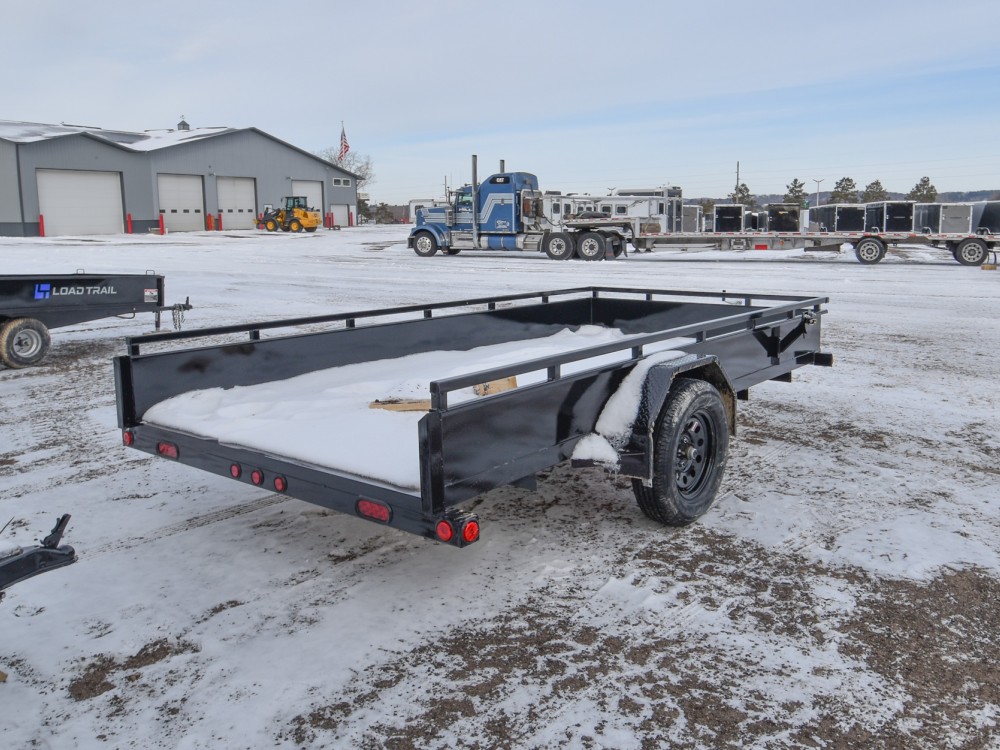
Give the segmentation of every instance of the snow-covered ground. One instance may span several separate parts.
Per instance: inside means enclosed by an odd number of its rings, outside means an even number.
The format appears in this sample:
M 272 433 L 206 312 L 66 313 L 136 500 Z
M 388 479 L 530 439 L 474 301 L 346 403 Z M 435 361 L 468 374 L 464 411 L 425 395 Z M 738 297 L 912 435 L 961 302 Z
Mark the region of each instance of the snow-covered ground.
M 554 262 L 534 253 L 470 253 L 421 259 L 405 248 L 406 227 L 370 227 L 287 237 L 250 232 L 46 239 L 0 238 L 0 273 L 139 272 L 151 269 L 166 276 L 169 302 L 191 299 L 186 328 L 593 284 L 672 289 L 829 295 L 823 338 L 836 367 L 798 369 L 794 383 L 762 383 L 741 406 L 720 502 L 701 520 L 687 529 L 662 528 L 641 515 L 626 480 L 563 465 L 541 475 L 537 491 L 501 488 L 471 502 L 482 519 L 483 540 L 465 550 L 448 547 L 125 449 L 116 425 L 112 357 L 123 351 L 123 338 L 151 330 L 152 318 L 102 320 L 53 331 L 53 349 L 40 367 L 0 371 L 0 525 L 13 518 L 0 544 L 32 543 L 47 533 L 61 512 L 73 514 L 64 542 L 78 549 L 78 563 L 11 587 L 0 609 L 0 746 L 7 748 L 438 748 L 999 747 L 1000 537 L 1000 403 L 996 395 L 1000 273 L 960 266 L 940 249 L 897 247 L 877 266 L 861 266 L 849 252 L 663 250 L 602 263 Z M 396 462 L 391 446 L 379 446 L 381 460 Z

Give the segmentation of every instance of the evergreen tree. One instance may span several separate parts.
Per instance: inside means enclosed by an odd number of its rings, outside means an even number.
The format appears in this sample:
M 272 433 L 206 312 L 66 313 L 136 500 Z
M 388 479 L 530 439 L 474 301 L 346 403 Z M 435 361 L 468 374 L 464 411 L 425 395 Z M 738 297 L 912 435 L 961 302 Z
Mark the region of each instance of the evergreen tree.
M 911 200 L 923 203 L 931 203 L 936 200 L 938 193 L 936 189 L 931 183 L 929 177 L 923 176 L 906 196 L 907 200 Z
M 828 203 L 858 203 L 858 198 L 857 187 L 855 181 L 851 178 L 847 177 L 843 177 L 835 184 L 834 188 L 829 197 Z
M 742 204 L 748 207 L 752 207 L 756 206 L 756 201 L 750 192 L 748 186 L 744 183 L 740 183 L 733 193 L 730 193 L 728 196 L 732 203 Z
M 861 202 L 865 203 L 872 202 L 885 201 L 890 198 L 889 192 L 885 190 L 880 181 L 876 179 L 865 187 L 861 197 Z
M 805 185 L 797 178 L 793 178 L 792 182 L 785 187 L 787 191 L 783 199 L 785 203 L 795 204 L 803 207 L 809 198 L 805 190 Z

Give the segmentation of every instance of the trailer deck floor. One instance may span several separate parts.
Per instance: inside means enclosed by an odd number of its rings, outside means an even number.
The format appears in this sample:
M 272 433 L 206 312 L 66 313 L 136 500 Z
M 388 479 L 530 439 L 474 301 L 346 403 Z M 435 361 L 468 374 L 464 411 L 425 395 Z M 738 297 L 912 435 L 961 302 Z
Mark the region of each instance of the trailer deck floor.
M 616 329 L 590 325 L 544 337 L 475 348 L 471 350 L 436 351 L 321 370 L 284 380 L 248 386 L 190 391 L 153 405 L 143 416 L 143 422 L 359 477 L 385 483 L 399 490 L 419 492 L 420 476 L 417 425 L 424 412 L 406 412 L 369 408 L 375 400 L 429 398 L 429 382 L 533 359 L 635 338 Z M 626 346 L 622 351 L 570 363 L 562 367 L 565 375 L 628 359 L 630 351 Z M 645 354 L 673 350 L 692 341 L 678 337 L 645 348 Z M 540 370 L 516 376 L 518 388 L 545 380 L 546 373 Z M 452 407 L 477 397 L 470 387 L 448 395 Z

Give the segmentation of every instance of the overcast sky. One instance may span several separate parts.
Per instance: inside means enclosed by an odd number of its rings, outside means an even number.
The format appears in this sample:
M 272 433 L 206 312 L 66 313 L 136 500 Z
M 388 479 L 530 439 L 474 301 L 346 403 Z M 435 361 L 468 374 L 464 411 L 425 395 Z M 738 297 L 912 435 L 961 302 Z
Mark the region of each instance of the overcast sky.
M 6 1 L 0 60 L 6 76 L 0 119 L 93 125 L 126 130 L 172 128 L 183 115 L 192 126 L 255 127 L 310 152 L 338 145 L 342 120 L 353 151 L 372 157 L 377 180 L 368 190 L 374 200 L 392 203 L 442 194 L 444 181 L 457 185 L 469 180 L 471 154 L 478 154 L 481 178 L 506 161 L 507 168 L 536 173 L 543 189 L 603 193 L 609 188 L 680 185 L 687 197 L 722 197 L 736 185 L 736 165 L 752 193 L 780 193 L 796 177 L 811 191 L 830 189 L 839 177 L 851 176 L 861 188 L 878 178 L 888 190 L 907 192 L 925 174 L 939 190 L 1000 189 L 1000 57 L 997 53 L 1000 7 L 998 0 L 893 0 L 682 2 L 651 0 L 453 2 L 449 0 L 294 3 L 222 0 L 149 4 L 99 0 L 86 3 Z

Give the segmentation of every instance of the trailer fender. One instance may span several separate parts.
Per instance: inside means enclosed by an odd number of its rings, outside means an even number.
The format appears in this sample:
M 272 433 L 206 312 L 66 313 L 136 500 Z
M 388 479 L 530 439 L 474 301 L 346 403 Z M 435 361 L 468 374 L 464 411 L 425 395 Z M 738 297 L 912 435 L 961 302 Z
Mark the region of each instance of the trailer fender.
M 730 435 L 734 435 L 736 431 L 736 391 L 714 355 L 687 355 L 680 359 L 654 365 L 646 374 L 639 406 L 628 441 L 620 453 L 620 473 L 639 479 L 646 487 L 651 485 L 654 472 L 654 446 L 657 423 L 675 380 L 681 378 L 703 380 L 711 385 L 719 392 L 725 407 Z

